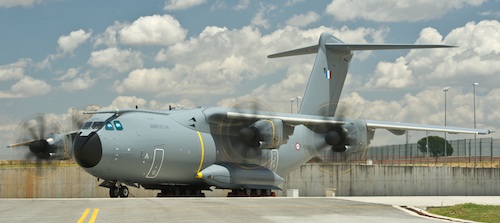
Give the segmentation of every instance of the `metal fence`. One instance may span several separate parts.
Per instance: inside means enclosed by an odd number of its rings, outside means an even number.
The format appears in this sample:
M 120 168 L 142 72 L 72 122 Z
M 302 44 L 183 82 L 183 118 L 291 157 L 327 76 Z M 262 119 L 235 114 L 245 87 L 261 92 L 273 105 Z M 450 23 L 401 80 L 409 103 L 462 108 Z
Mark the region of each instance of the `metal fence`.
M 433 157 L 429 157 L 427 153 L 424 153 L 419 150 L 416 143 L 370 147 L 364 151 L 348 155 L 341 153 L 337 153 L 326 151 L 321 158 L 322 162 L 342 162 L 373 164 L 398 165 L 413 165 L 444 166 L 476 167 L 493 168 L 500 168 L 500 139 L 486 138 L 478 138 L 473 139 L 448 140 L 453 149 L 453 153 L 449 156 Z

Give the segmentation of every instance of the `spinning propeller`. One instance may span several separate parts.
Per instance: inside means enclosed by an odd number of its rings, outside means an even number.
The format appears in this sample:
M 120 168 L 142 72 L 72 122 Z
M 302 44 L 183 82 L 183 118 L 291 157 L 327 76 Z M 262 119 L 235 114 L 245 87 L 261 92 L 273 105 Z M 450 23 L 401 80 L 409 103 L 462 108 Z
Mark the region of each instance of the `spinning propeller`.
M 217 141 L 221 146 L 225 158 L 229 162 L 235 164 L 256 163 L 260 162 L 261 158 L 263 145 L 261 142 L 262 137 L 265 137 L 265 133 L 259 131 L 260 128 L 265 128 L 266 121 L 255 122 L 243 119 L 242 120 L 234 119 L 229 119 L 224 117 L 220 119 L 217 132 L 219 136 Z M 256 114 L 260 111 L 269 111 L 270 106 L 256 100 L 250 99 L 252 100 L 242 100 L 230 106 L 235 112 L 249 114 Z
M 22 162 L 23 166 L 29 167 L 29 164 L 35 164 L 36 169 L 36 175 L 40 176 L 44 174 L 42 170 L 42 166 L 49 167 L 52 171 L 60 164 L 60 160 L 67 160 L 71 159 L 71 148 L 72 142 L 71 133 L 61 133 L 61 126 L 54 117 L 50 117 L 43 114 L 35 114 L 23 120 L 17 127 L 15 137 L 14 144 L 9 145 L 8 148 L 24 149 L 25 156 Z

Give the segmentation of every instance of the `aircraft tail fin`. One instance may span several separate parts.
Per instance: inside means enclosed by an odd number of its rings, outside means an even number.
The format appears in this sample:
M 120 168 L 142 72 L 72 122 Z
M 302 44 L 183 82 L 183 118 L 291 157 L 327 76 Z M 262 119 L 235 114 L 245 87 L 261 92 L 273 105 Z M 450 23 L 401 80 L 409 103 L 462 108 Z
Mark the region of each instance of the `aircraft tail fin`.
M 268 56 L 268 58 L 274 58 L 310 54 L 317 53 L 314 65 L 303 98 L 299 113 L 310 115 L 334 116 L 345 80 L 347 73 L 349 64 L 353 55 L 351 51 L 366 50 L 385 50 L 406 49 L 431 48 L 454 47 L 447 45 L 426 45 L 404 44 L 347 44 L 332 35 L 328 33 L 322 33 L 318 44 L 311 46 L 274 54 Z

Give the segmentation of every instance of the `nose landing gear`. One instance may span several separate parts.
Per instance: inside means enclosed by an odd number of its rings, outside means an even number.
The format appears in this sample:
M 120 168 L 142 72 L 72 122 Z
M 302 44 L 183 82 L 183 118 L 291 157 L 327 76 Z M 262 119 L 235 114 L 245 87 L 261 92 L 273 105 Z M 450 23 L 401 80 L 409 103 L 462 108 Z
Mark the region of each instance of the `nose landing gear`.
M 111 198 L 115 198 L 120 197 L 125 198 L 129 196 L 129 191 L 128 187 L 124 185 L 120 182 L 118 181 L 114 181 L 106 180 L 103 182 L 98 186 L 109 188 L 109 195 Z
M 111 198 L 115 198 L 120 197 L 125 198 L 129 196 L 129 190 L 127 186 L 121 185 L 119 187 L 115 185 L 114 185 L 109 188 L 109 195 Z

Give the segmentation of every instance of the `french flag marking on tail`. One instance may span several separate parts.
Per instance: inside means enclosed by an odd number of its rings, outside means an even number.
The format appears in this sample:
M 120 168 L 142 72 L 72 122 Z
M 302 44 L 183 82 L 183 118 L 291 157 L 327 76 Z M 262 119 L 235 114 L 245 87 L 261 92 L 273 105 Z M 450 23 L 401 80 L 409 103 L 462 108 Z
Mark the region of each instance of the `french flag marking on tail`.
M 331 79 L 332 78 L 332 74 L 331 70 L 327 69 L 325 70 L 326 78 L 327 79 Z

